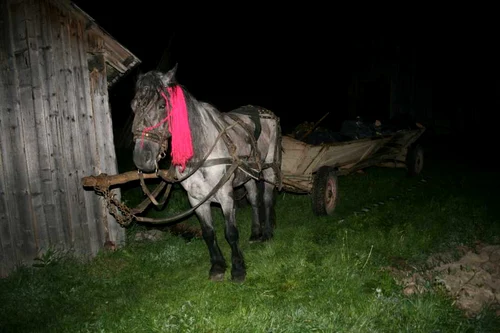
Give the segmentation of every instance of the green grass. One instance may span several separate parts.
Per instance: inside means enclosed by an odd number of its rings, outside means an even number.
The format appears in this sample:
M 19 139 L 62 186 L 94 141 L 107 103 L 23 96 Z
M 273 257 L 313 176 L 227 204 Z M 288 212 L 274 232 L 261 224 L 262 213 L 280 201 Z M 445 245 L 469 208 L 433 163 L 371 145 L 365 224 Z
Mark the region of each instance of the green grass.
M 277 227 L 274 240 L 266 244 L 249 244 L 250 207 L 241 208 L 237 214 L 242 248 L 248 267 L 247 279 L 242 285 L 229 282 L 214 283 L 208 280 L 209 259 L 206 246 L 200 238 L 188 241 L 170 234 L 158 242 L 135 242 L 133 234 L 145 227 L 135 225 L 129 229 L 129 245 L 114 252 L 103 252 L 90 262 L 82 262 L 69 256 L 52 254 L 56 259 L 46 258 L 41 266 L 19 268 L 7 278 L 0 280 L 0 332 L 499 332 L 500 321 L 486 308 L 477 319 L 468 319 L 452 305 L 453 301 L 439 287 L 427 293 L 404 296 L 396 280 L 383 268 L 393 264 L 396 259 L 406 261 L 409 266 L 421 267 L 430 254 L 479 241 L 499 245 L 500 225 L 495 196 L 500 181 L 495 173 L 479 173 L 465 166 L 428 161 L 423 176 L 429 181 L 421 183 L 422 177 L 407 178 L 403 169 L 368 169 L 366 173 L 340 177 L 340 202 L 333 216 L 317 217 L 312 214 L 310 196 L 280 192 L 277 203 Z M 173 192 L 166 210 L 168 215 L 189 208 L 184 191 L 178 189 Z M 219 209 L 213 208 L 222 251 L 229 259 L 229 248 L 222 235 L 222 216 Z M 129 189 L 124 198 L 132 204 L 142 200 L 141 190 Z M 164 214 L 153 208 L 149 212 L 152 217 Z M 192 216 L 187 223 L 198 223 Z

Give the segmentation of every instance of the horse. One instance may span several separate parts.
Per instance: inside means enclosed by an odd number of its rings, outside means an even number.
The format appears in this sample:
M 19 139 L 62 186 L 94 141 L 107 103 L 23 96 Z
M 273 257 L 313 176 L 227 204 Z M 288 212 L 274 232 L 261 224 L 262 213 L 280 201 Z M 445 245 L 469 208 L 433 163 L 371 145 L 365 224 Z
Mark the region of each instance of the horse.
M 216 281 L 223 281 L 227 265 L 218 243 L 211 213 L 211 204 L 218 204 L 222 210 L 225 221 L 224 234 L 231 251 L 231 280 L 242 283 L 246 277 L 246 267 L 244 257 L 239 245 L 239 234 L 235 218 L 236 206 L 236 190 L 243 188 L 246 193 L 246 197 L 252 208 L 252 215 L 250 242 L 263 242 L 271 240 L 274 235 L 276 194 L 281 188 L 281 130 L 279 118 L 272 112 L 259 106 L 247 105 L 228 112 L 221 112 L 209 103 L 197 100 L 184 86 L 179 84 L 176 79 L 177 63 L 171 70 L 164 72 L 153 70 L 138 76 L 135 86 L 135 94 L 131 102 L 131 107 L 134 113 L 132 129 L 134 142 L 133 161 L 139 172 L 158 172 L 158 163 L 167 155 L 168 143 L 170 143 L 171 168 L 174 168 L 175 178 L 186 192 L 191 206 L 199 220 L 203 238 L 208 248 L 211 266 L 209 272 L 209 279 Z

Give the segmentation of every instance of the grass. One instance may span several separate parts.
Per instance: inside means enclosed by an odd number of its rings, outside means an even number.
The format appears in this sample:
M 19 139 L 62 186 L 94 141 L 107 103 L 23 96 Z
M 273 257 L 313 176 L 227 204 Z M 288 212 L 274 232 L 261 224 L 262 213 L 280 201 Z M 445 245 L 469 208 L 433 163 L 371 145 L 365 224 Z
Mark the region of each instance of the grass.
M 209 259 L 205 243 L 199 239 L 186 240 L 169 234 L 157 242 L 134 241 L 133 234 L 146 228 L 137 225 L 130 228 L 128 245 L 114 252 L 103 252 L 90 262 L 83 262 L 70 256 L 52 252 L 35 267 L 20 267 L 7 278 L 0 280 L 0 332 L 499 332 L 500 322 L 488 307 L 475 319 L 466 318 L 453 304 L 453 300 L 441 288 L 431 288 L 428 293 L 403 296 L 400 284 L 384 268 L 402 260 L 410 266 L 421 267 L 429 255 L 461 245 L 470 245 L 477 241 L 499 244 L 500 226 L 498 212 L 494 209 L 499 181 L 495 172 L 479 172 L 465 165 L 428 159 L 423 177 L 407 178 L 403 169 L 368 169 L 366 173 L 340 177 L 340 202 L 333 216 L 317 217 L 313 215 L 309 196 L 286 193 L 279 193 L 277 204 L 277 227 L 274 240 L 266 244 L 248 244 L 251 208 L 245 207 L 237 211 L 242 247 L 248 267 L 247 279 L 242 285 L 230 282 L 214 283 L 208 280 Z M 189 208 L 184 192 L 178 189 L 172 193 L 167 209 L 167 215 Z M 214 214 L 222 250 L 229 259 L 229 248 L 222 236 L 222 213 L 214 207 Z M 141 199 L 140 190 L 130 188 L 124 196 L 131 204 Z M 164 214 L 153 208 L 149 211 L 152 216 Z M 197 224 L 193 216 L 187 223 Z

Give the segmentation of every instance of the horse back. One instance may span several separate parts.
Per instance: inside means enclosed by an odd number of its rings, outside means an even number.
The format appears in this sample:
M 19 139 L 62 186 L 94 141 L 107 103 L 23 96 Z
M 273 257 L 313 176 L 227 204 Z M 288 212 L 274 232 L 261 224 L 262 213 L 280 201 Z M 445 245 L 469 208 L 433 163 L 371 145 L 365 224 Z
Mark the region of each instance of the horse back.
M 232 122 L 236 121 L 240 124 L 234 127 L 235 131 L 232 139 L 238 141 L 244 140 L 246 144 L 252 145 L 252 140 L 256 144 L 261 156 L 262 160 L 266 159 L 266 155 L 270 148 L 277 143 L 281 135 L 280 131 L 279 118 L 271 111 L 258 106 L 246 105 L 226 113 L 226 115 Z

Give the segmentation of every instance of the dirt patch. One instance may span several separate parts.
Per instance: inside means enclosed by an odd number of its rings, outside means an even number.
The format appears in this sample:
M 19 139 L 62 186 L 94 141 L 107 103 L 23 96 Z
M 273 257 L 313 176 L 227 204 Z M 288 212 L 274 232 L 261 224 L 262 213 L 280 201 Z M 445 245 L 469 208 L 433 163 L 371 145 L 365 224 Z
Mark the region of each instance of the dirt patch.
M 399 284 L 403 286 L 403 294 L 408 295 L 426 292 L 432 288 L 443 287 L 454 300 L 454 304 L 463 311 L 469 317 L 475 317 L 486 305 L 496 309 L 496 314 L 500 317 L 500 245 L 477 244 L 474 248 L 461 247 L 447 253 L 442 253 L 431 256 L 428 260 L 424 270 L 418 270 L 414 267 L 410 267 L 401 259 L 394 258 L 394 264 L 389 269 L 394 275 Z

